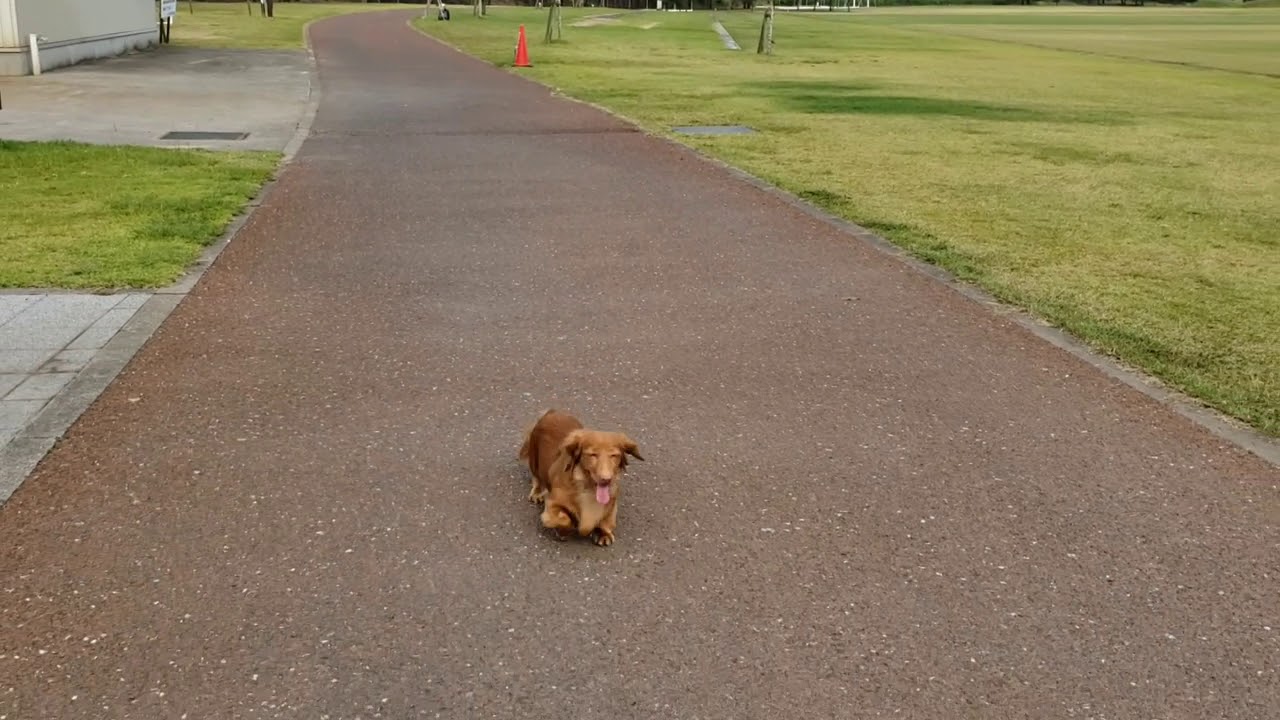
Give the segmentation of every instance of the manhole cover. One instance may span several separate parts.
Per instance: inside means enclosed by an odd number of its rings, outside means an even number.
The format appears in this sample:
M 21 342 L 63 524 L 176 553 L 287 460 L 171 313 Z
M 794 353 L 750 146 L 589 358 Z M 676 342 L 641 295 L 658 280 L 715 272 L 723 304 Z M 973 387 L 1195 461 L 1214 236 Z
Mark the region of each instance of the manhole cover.
M 235 141 L 242 140 L 248 137 L 249 133 L 241 132 L 203 131 L 171 131 L 162 136 L 161 139 L 174 140 L 224 140 Z
M 674 132 L 681 134 L 694 135 L 722 135 L 751 134 L 755 132 L 752 128 L 744 126 L 731 125 L 729 126 L 690 126 L 673 128 Z

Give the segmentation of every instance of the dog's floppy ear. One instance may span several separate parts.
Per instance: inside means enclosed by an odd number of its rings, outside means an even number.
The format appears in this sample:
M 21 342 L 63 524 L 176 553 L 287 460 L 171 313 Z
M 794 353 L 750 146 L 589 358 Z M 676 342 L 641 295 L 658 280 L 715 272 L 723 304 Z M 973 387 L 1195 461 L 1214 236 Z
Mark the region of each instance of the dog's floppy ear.
M 639 452 L 637 443 L 635 441 L 624 435 L 622 439 L 622 450 L 627 454 L 641 461 L 645 461 Z
M 560 448 L 568 457 L 566 470 L 572 470 L 575 465 L 580 461 L 582 449 L 583 434 L 581 430 L 574 430 L 568 434 L 562 442 Z

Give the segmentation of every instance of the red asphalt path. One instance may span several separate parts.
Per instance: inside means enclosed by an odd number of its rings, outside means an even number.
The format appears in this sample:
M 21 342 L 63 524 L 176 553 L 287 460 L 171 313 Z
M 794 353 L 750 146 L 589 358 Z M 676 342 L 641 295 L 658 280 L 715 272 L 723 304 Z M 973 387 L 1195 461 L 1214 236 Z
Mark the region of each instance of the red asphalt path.
M 312 136 L 242 233 L 111 387 L 0 511 L 0 718 L 41 718 L 1052 718 L 1272 720 L 1280 715 L 1280 472 L 931 279 L 685 151 L 422 37 L 405 26 L 406 13 L 372 13 L 323 22 L 312 29 L 325 94 Z M 525 426 L 550 405 L 636 437 L 645 456 L 624 485 L 617 544 L 606 550 L 541 534 L 515 454 Z

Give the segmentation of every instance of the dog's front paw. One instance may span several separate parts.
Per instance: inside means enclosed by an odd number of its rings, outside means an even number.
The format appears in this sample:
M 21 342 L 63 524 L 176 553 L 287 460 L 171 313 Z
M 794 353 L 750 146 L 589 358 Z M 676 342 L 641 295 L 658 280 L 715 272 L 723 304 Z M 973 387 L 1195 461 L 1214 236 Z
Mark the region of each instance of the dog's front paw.
M 571 531 L 576 527 L 572 517 L 560 507 L 552 506 L 546 508 L 540 516 L 541 521 L 544 527 L 561 532 L 566 532 Z
M 597 529 L 594 534 L 593 540 L 596 545 L 604 547 L 612 545 L 615 539 L 613 532 L 601 529 Z
M 536 504 L 540 504 L 544 503 L 548 494 L 546 490 L 535 488 L 530 491 L 528 498 L 529 502 Z

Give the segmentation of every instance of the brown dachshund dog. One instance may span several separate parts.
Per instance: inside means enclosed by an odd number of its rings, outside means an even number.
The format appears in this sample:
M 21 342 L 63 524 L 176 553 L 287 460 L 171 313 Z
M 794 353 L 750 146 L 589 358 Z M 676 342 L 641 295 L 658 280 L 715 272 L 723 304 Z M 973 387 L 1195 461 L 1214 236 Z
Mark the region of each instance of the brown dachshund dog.
M 575 529 L 580 536 L 592 536 L 596 545 L 607 546 L 613 543 L 616 524 L 619 479 L 627 465 L 627 455 L 643 461 L 636 443 L 624 434 L 586 429 L 575 417 L 556 410 L 547 410 L 527 433 L 518 456 L 527 463 L 532 476 L 529 501 L 544 504 L 541 521 L 545 527 L 555 530 L 559 540 Z

